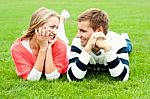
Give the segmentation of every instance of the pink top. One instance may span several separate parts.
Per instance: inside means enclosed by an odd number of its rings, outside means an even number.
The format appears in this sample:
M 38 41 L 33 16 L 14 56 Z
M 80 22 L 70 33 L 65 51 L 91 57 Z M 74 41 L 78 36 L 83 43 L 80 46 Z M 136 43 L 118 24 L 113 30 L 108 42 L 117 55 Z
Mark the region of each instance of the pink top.
M 11 46 L 11 49 L 10 49 L 13 60 L 16 66 L 16 71 L 17 75 L 21 77 L 26 79 L 28 75 L 33 67 L 36 61 L 36 59 L 37 57 L 31 53 L 22 45 L 21 40 L 16 42 Z M 54 63 L 56 67 L 57 68 L 59 73 L 62 74 L 66 73 L 68 66 L 69 58 L 68 60 L 67 51 L 67 47 L 65 43 L 59 39 L 53 44 L 52 48 L 52 52 Z

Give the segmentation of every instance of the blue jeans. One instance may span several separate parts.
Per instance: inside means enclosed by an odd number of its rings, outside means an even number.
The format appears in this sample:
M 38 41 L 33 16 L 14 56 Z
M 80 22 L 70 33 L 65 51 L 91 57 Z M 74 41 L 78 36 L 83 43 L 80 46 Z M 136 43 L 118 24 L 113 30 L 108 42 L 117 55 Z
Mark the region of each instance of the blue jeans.
M 132 45 L 130 41 L 131 40 L 125 39 L 127 44 L 128 52 L 130 54 L 132 50 Z

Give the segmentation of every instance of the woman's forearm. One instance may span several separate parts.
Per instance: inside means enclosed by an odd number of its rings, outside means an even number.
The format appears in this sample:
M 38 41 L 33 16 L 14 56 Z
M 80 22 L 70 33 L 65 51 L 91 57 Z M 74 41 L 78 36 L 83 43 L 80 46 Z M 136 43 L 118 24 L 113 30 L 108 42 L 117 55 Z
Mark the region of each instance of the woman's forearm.
M 46 55 L 45 64 L 45 73 L 48 74 L 52 73 L 56 68 L 53 60 L 52 52 L 51 47 L 48 47 Z
M 36 61 L 34 65 L 34 68 L 41 72 L 43 71 L 44 64 L 45 60 L 46 52 L 47 49 L 45 48 L 42 49 L 42 47 L 39 51 Z

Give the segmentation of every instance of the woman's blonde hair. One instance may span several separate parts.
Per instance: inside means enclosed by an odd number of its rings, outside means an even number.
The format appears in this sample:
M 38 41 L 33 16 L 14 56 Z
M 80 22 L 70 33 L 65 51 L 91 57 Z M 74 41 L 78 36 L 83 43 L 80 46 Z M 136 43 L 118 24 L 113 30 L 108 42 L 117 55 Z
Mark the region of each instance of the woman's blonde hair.
M 42 7 L 40 8 L 33 13 L 31 19 L 29 26 L 27 30 L 23 36 L 19 38 L 22 39 L 26 39 L 27 38 L 32 39 L 33 36 L 35 32 L 35 29 L 39 27 L 48 22 L 48 19 L 53 16 L 56 16 L 59 20 L 60 18 L 60 17 L 58 13 L 57 13 L 53 10 L 47 9 L 46 7 Z

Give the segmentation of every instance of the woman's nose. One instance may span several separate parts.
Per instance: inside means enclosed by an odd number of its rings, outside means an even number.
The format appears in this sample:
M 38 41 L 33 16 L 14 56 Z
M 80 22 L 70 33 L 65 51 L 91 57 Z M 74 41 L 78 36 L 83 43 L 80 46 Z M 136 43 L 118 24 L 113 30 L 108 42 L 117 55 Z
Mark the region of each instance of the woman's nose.
M 56 35 L 57 33 L 57 31 L 55 31 L 52 33 Z
M 58 29 L 54 28 L 50 30 L 50 32 L 56 35 L 57 34 L 57 30 Z

